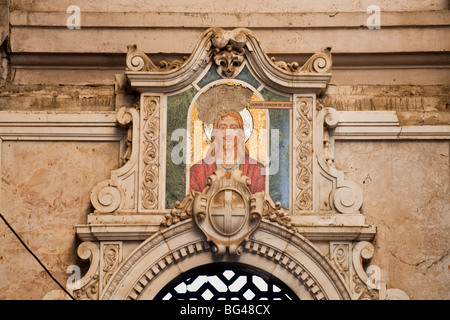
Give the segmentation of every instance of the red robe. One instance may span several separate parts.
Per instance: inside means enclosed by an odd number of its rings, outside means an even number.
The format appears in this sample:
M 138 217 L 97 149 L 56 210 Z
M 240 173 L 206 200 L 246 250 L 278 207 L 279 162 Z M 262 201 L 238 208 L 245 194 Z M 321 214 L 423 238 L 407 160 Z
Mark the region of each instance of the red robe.
M 208 177 L 213 174 L 217 167 L 216 163 L 209 159 L 210 161 L 204 159 L 194 164 L 190 169 L 190 191 L 197 191 L 202 192 L 206 186 L 206 182 Z M 265 191 L 265 175 L 261 173 L 265 170 L 264 166 L 260 163 L 253 159 L 251 164 L 250 159 L 247 154 L 245 157 L 245 163 L 239 165 L 239 170 L 243 172 L 243 174 L 250 178 L 251 184 L 248 186 L 251 193 L 253 194 L 258 192 Z

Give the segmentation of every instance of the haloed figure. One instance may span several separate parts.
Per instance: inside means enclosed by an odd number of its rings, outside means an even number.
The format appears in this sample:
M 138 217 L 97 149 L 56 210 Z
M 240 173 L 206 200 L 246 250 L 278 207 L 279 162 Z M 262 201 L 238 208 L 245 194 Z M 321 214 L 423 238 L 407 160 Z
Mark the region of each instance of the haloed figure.
M 193 165 L 190 169 L 190 191 L 202 191 L 206 186 L 207 178 L 214 173 L 217 168 L 221 168 L 226 171 L 231 171 L 237 167 L 243 174 L 249 177 L 251 181 L 249 188 L 251 193 L 265 191 L 265 184 L 264 165 L 249 157 L 249 153 L 245 144 L 245 140 L 243 120 L 240 114 L 234 111 L 226 111 L 218 114 L 214 122 L 211 138 L 211 145 L 206 157 Z

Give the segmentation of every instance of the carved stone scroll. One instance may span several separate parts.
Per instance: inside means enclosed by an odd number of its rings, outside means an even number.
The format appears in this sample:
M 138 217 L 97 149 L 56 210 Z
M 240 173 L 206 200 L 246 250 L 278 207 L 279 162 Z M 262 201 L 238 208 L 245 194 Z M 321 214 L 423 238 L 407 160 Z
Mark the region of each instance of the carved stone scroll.
M 97 244 L 92 242 L 82 242 L 78 248 L 77 252 L 79 257 L 83 260 L 89 260 L 90 266 L 86 274 L 80 279 L 72 283 L 67 283 L 67 288 L 71 293 L 74 298 L 78 300 L 98 300 L 99 296 L 99 281 L 100 273 L 99 275 L 100 252 L 99 248 Z
M 160 96 L 148 95 L 142 95 L 139 111 L 132 107 L 123 107 L 116 113 L 119 125 L 128 126 L 127 141 L 128 146 L 124 157 L 126 161 L 124 165 L 118 169 L 111 171 L 111 178 L 101 182 L 94 187 L 91 193 L 91 201 L 97 213 L 137 212 L 141 211 L 146 212 L 158 209 L 159 199 L 160 149 Z
M 124 211 L 132 211 L 137 209 L 137 196 L 136 192 L 137 180 L 137 163 L 139 148 L 139 139 L 137 138 L 139 131 L 139 115 L 135 109 L 130 107 L 122 107 L 117 114 L 117 120 L 120 126 L 131 127 L 132 135 L 131 144 L 131 154 L 126 156 L 128 160 L 123 166 L 118 169 L 111 171 L 111 178 L 98 183 L 93 189 L 91 193 L 91 202 L 96 212 L 103 213 L 108 213 Z M 128 154 L 130 153 L 127 149 Z
M 317 205 L 319 209 L 323 207 L 323 211 L 334 211 L 345 214 L 357 214 L 362 204 L 363 196 L 362 190 L 360 186 L 353 182 L 345 179 L 344 173 L 334 167 L 333 157 L 333 148 L 332 146 L 334 142 L 328 131 L 336 127 L 339 121 L 338 113 L 332 108 L 323 108 L 318 113 L 316 117 L 316 121 L 318 125 L 316 130 L 315 149 L 316 157 L 320 174 L 318 175 L 319 185 L 319 192 L 317 196 Z M 326 206 L 322 205 L 326 202 Z
M 70 282 L 68 280 L 66 288 L 76 300 L 98 300 L 116 270 L 122 261 L 122 241 L 105 241 L 100 244 L 88 241 L 80 244 L 77 251 L 79 257 L 83 260 L 89 260 L 89 268 L 85 275 L 80 279 Z M 43 299 L 60 300 L 68 300 L 68 296 L 61 290 L 53 290 L 46 295 Z
M 332 64 L 331 53 L 331 47 L 325 47 L 327 48 L 322 48 L 320 52 L 316 53 L 308 59 L 306 63 L 300 68 L 300 72 L 317 73 L 327 73 L 331 71 Z
M 338 242 L 330 241 L 330 258 L 338 270 L 344 280 L 352 295 L 352 300 L 378 300 L 397 299 L 408 300 L 409 298 L 402 290 L 396 289 L 386 289 L 386 284 L 381 281 L 381 271 L 379 267 L 375 265 L 364 266 L 370 261 L 374 254 L 374 248 L 372 244 L 366 241 L 362 241 L 354 243 L 349 241 Z

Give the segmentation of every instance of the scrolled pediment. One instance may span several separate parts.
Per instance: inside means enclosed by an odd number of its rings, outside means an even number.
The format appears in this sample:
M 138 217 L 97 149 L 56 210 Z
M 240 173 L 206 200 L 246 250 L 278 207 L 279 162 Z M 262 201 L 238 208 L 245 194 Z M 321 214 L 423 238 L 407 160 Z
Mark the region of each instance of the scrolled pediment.
M 263 49 L 255 34 L 251 30 L 244 28 L 239 28 L 231 30 L 225 30 L 221 28 L 210 28 L 201 35 L 191 55 L 182 60 L 162 61 L 158 66 L 143 52 L 137 50 L 137 45 L 129 45 L 126 60 L 126 75 L 132 88 L 140 92 L 151 92 L 155 90 L 162 92 L 174 91 L 194 82 L 201 73 L 203 67 L 210 63 L 214 63 L 220 75 L 232 79 L 238 75 L 244 62 L 248 62 L 249 66 L 261 79 L 277 89 L 286 92 L 308 90 L 324 90 L 330 79 L 332 62 L 331 55 L 331 47 L 327 47 L 316 53 L 301 67 L 297 62 L 288 63 L 269 58 Z

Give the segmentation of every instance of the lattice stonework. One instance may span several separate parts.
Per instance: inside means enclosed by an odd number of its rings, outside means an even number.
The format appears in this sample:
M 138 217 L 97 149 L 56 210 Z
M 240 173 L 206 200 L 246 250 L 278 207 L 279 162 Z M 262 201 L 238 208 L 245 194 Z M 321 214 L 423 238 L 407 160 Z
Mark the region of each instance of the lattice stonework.
M 144 209 L 153 210 L 158 208 L 158 195 L 159 185 L 158 183 L 159 169 L 160 119 L 160 96 L 143 96 L 141 103 L 141 139 L 142 143 L 141 148 L 142 153 L 141 158 L 142 178 L 140 199 L 142 208 Z
M 297 211 L 312 210 L 313 208 L 313 151 L 313 101 L 312 97 L 298 97 L 295 102 L 293 113 L 294 128 L 296 128 L 294 138 L 294 165 L 295 169 L 294 182 L 294 210 Z
M 218 265 L 208 265 L 205 267 L 200 267 L 185 273 L 176 278 L 159 293 L 155 300 L 259 300 L 296 300 L 297 298 L 287 286 L 269 274 L 259 275 L 255 275 L 251 270 L 247 270 L 241 267 L 220 264 Z

